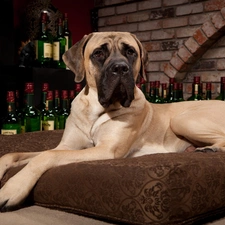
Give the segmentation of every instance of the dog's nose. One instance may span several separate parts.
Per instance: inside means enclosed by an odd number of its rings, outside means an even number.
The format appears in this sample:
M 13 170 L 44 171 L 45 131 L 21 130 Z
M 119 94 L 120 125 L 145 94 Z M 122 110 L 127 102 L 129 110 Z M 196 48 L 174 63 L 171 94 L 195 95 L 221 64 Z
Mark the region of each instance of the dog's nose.
M 129 71 L 129 67 L 126 63 L 122 62 L 120 62 L 115 64 L 114 64 L 111 69 L 113 74 L 116 75 L 124 75 L 128 73 Z

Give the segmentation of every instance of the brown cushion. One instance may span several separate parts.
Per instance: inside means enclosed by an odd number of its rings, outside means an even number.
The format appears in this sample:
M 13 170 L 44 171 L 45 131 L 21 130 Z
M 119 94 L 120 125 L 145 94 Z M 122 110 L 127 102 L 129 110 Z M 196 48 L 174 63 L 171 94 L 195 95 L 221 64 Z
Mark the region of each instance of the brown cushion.
M 79 163 L 75 163 L 50 169 L 39 180 L 29 197 L 36 205 L 43 206 L 79 214 L 96 217 L 99 219 L 107 220 L 129 224 L 193 224 L 215 215 L 218 215 L 224 211 L 225 203 L 225 153 L 169 153 L 167 154 L 157 154 L 127 159 L 105 160 Z M 2 185 L 19 169 L 15 167 L 7 173 L 2 181 Z M 41 140 L 35 137 L 35 141 Z

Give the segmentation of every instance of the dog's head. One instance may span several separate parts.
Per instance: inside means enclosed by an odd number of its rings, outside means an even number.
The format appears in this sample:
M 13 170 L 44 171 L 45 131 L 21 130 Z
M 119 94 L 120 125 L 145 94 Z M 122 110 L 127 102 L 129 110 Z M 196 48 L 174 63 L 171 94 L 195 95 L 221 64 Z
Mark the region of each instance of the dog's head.
M 126 32 L 96 32 L 85 36 L 77 43 L 73 46 L 63 55 L 63 59 L 68 68 L 75 73 L 75 82 L 81 82 L 86 77 L 87 87 L 97 88 L 99 103 L 106 108 L 111 104 L 117 101 L 119 101 L 122 106 L 129 107 L 134 97 L 134 92 L 135 82 L 139 74 L 145 78 L 144 68 L 147 61 L 147 54 L 139 40 L 133 34 Z

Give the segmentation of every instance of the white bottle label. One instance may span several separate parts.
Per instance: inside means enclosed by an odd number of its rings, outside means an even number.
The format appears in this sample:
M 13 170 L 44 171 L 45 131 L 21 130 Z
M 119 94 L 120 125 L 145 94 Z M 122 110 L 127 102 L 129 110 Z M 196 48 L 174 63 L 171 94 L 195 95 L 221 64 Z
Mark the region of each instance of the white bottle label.
M 15 129 L 9 130 L 1 129 L 1 134 L 4 135 L 12 135 L 17 134 L 17 130 Z
M 50 130 L 54 130 L 54 121 L 53 120 L 51 121 L 42 121 L 42 129 L 43 131 Z
M 60 59 L 60 54 L 59 56 L 60 48 L 60 43 L 58 42 L 54 42 L 53 45 L 53 60 L 55 61 L 59 61 Z
M 52 44 L 50 43 L 44 43 L 43 49 L 44 48 L 43 50 L 44 54 L 44 58 L 52 58 Z

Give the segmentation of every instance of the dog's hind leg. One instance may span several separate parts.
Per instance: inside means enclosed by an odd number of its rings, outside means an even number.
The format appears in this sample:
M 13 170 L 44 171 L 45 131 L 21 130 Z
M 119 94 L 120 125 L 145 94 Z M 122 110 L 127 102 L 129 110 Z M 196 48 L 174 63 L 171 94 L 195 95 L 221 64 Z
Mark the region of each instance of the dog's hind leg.
M 27 164 L 30 160 L 31 159 L 41 153 L 39 152 L 15 152 L 13 153 L 9 153 L 5 155 L 3 155 L 0 159 L 0 180 L 1 180 L 6 171 L 11 168 L 14 167 L 22 165 Z
M 214 118 L 210 118 L 202 116 L 203 117 L 197 117 L 195 114 L 191 113 L 187 113 L 180 115 L 171 119 L 171 128 L 175 134 L 183 137 L 189 141 L 195 146 L 196 146 L 196 150 L 194 151 L 210 152 L 223 151 L 225 152 L 225 125 L 223 121 L 219 121 Z

